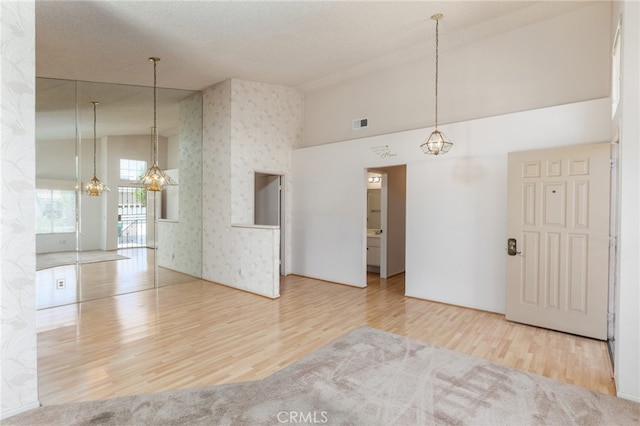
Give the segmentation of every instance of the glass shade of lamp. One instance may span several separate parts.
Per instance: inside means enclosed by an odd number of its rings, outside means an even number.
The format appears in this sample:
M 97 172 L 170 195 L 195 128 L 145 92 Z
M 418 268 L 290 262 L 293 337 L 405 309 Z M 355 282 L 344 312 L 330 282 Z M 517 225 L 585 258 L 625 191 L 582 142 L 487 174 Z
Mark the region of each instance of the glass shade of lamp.
M 149 191 L 162 191 L 167 185 L 176 185 L 178 184 L 157 165 L 158 149 L 158 139 L 157 130 L 154 126 L 151 130 L 151 135 L 153 150 L 153 157 L 154 161 L 152 166 L 140 177 L 140 183 Z
M 94 176 L 85 186 L 85 193 L 90 196 L 100 196 L 104 192 L 110 192 L 110 189 L 94 175 Z
M 427 141 L 422 144 L 421 147 L 424 153 L 434 155 L 444 154 L 448 152 L 451 148 L 453 144 L 447 136 L 443 133 L 436 129 L 432 132 Z
M 160 169 L 158 165 L 154 163 L 146 172 L 141 178 L 140 181 L 148 191 L 162 191 L 166 186 L 171 185 L 177 185 L 177 183 L 169 176 Z

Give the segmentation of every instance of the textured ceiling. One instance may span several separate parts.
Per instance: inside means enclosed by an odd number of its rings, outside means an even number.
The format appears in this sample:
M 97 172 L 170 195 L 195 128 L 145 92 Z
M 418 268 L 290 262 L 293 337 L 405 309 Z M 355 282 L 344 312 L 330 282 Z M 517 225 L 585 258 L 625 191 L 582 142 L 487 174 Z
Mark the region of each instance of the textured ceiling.
M 200 90 L 231 77 L 291 86 L 310 91 L 370 72 L 406 57 L 433 54 L 434 22 L 428 18 L 435 13 L 445 13 L 440 25 L 442 48 L 507 31 L 581 7 L 591 2 L 564 1 L 398 1 L 376 2 L 354 1 L 251 2 L 237 1 L 36 1 L 36 56 L 37 76 L 45 77 L 142 85 L 152 85 L 152 67 L 146 58 L 158 55 L 158 86 Z

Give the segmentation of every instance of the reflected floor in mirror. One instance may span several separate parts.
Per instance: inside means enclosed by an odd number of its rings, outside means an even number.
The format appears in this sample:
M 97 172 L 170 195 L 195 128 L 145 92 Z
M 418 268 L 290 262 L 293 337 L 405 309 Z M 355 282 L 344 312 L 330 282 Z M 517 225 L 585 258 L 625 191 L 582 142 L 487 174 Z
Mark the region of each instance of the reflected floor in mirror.
M 102 261 L 79 264 L 77 277 L 75 264 L 58 266 L 37 271 L 37 308 L 42 309 L 84 301 L 150 289 L 154 288 L 154 250 L 146 248 L 128 248 L 110 252 L 125 257 L 117 260 Z M 158 272 L 158 286 L 168 285 L 193 281 L 193 276 L 159 267 Z

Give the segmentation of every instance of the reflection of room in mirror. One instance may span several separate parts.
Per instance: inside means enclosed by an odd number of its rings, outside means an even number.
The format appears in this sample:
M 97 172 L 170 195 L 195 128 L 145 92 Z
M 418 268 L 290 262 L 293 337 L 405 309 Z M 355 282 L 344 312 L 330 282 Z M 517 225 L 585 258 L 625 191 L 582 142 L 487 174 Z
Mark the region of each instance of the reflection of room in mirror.
M 159 146 L 159 166 L 180 178 L 180 186 L 147 201 L 146 191 L 139 189 L 138 179 L 152 159 L 150 132 L 153 105 L 153 88 L 149 87 L 38 78 L 36 84 L 36 174 L 40 209 L 37 214 L 38 232 L 36 239 L 37 253 L 88 252 L 119 253 L 124 247 L 135 247 L 136 255 L 124 260 L 82 263 L 76 275 L 76 264 L 38 270 L 38 289 L 42 288 L 42 294 L 38 294 L 38 307 L 51 306 L 138 290 L 168 283 L 188 280 L 201 276 L 201 227 L 192 224 L 201 223 L 202 141 L 202 92 L 159 88 L 157 93 Z M 101 180 L 112 189 L 100 197 L 89 197 L 79 189 L 93 177 L 94 161 L 93 151 L 94 121 L 91 100 L 100 99 L 100 116 L 96 131 L 96 165 Z M 51 293 L 57 274 L 65 277 L 66 287 Z M 123 160 L 135 165 L 144 164 L 141 172 L 121 166 Z M 141 213 L 131 222 L 124 214 L 135 211 Z M 145 264 L 158 261 L 157 275 Z M 123 187 L 131 197 L 123 200 Z M 119 273 L 128 267 L 129 274 Z
M 44 267 L 36 272 L 36 285 L 37 309 L 49 308 L 76 302 L 76 298 L 80 301 L 90 300 L 154 288 L 154 250 L 146 248 L 128 248 L 115 251 L 72 252 L 80 258 L 80 264 L 76 265 L 75 257 L 69 261 L 63 260 L 68 252 L 55 253 L 64 265 Z M 159 266 L 158 272 L 163 278 L 159 285 L 167 285 L 194 281 L 196 277 L 167 269 Z M 60 289 L 51 284 L 61 279 L 65 281 L 65 287 Z M 82 286 L 77 286 L 76 276 L 82 281 Z M 41 253 L 40 257 L 48 255 Z

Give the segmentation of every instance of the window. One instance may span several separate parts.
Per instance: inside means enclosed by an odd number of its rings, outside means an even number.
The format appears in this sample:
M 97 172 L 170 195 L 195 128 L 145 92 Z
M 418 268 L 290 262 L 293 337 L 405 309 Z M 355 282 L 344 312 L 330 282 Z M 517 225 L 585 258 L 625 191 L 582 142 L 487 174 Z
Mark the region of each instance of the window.
M 76 220 L 75 191 L 51 189 L 36 189 L 36 233 L 43 234 L 75 232 Z
M 146 161 L 142 160 L 120 159 L 120 179 L 128 181 L 138 181 L 140 177 L 144 174 L 147 168 L 147 164 Z

